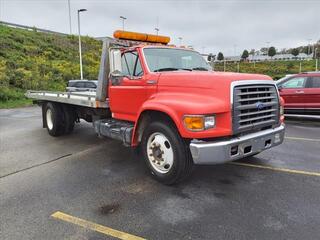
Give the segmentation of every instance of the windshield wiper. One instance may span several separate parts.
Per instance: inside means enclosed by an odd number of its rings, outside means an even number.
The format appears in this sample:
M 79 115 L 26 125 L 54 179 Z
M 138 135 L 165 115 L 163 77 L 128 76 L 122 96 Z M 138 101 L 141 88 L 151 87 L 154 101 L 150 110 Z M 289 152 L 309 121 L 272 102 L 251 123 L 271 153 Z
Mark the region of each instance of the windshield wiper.
M 154 70 L 153 72 L 157 72 L 168 71 L 176 71 L 180 69 L 176 68 L 166 67 L 168 68 L 162 68 Z
M 208 69 L 204 67 L 194 67 L 196 68 L 192 68 L 192 70 L 204 71 L 208 71 Z
M 157 72 L 168 71 L 176 71 L 181 70 L 192 71 L 192 69 L 184 68 L 173 68 L 170 67 L 166 68 L 162 68 L 154 70 L 153 72 Z

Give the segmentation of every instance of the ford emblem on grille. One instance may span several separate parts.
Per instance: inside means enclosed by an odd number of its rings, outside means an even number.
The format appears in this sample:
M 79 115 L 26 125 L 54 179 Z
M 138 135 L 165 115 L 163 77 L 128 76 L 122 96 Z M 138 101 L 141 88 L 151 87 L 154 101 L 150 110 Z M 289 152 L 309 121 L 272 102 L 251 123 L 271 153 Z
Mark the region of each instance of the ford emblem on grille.
M 256 105 L 257 109 L 260 111 L 264 109 L 265 108 L 265 104 L 261 102 L 257 102 Z

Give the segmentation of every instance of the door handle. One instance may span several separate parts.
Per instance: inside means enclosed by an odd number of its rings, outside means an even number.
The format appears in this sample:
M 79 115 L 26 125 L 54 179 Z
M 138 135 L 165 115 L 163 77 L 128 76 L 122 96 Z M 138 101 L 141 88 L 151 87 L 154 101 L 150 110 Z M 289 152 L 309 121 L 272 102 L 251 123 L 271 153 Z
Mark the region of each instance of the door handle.
M 153 85 L 157 83 L 157 81 L 155 80 L 147 80 L 146 84 L 147 83 L 149 85 Z
M 303 94 L 305 92 L 302 90 L 297 90 L 296 93 L 299 94 Z

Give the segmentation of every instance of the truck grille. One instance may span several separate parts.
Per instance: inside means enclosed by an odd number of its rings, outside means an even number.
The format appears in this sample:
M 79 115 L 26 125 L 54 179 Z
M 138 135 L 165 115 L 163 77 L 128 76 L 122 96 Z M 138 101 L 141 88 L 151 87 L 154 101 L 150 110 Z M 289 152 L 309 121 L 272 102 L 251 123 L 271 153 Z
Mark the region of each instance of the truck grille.
M 279 123 L 279 101 L 277 91 L 274 85 L 262 84 L 257 84 L 253 85 L 240 85 L 234 87 L 233 96 L 233 133 L 235 134 L 268 128 Z

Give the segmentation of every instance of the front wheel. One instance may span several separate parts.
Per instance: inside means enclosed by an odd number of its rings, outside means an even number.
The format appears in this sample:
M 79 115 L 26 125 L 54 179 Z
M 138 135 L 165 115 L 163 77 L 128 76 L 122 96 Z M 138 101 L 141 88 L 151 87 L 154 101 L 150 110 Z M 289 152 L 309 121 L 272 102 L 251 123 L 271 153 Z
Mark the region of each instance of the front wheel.
M 187 177 L 191 174 L 193 167 L 193 162 L 189 148 L 186 141 L 181 137 L 175 127 L 171 123 L 162 121 L 164 122 L 151 122 L 145 130 L 143 134 L 141 143 L 142 153 L 147 165 L 151 172 L 152 176 L 162 183 L 169 185 L 179 182 Z

